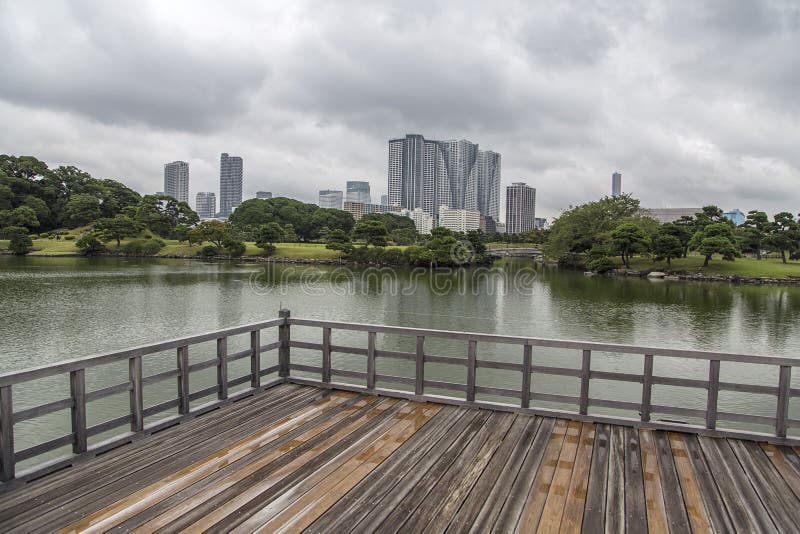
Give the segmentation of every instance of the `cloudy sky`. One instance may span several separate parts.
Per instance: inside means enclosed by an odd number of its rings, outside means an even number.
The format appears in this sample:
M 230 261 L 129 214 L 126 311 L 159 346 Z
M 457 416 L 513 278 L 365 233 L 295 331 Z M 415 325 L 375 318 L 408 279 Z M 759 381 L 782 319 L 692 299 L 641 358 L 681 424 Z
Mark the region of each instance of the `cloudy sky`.
M 562 208 L 610 193 L 611 172 L 621 170 L 624 188 L 650 207 L 684 207 L 714 203 L 726 208 L 800 211 L 800 3 L 773 1 L 554 2 L 365 2 L 310 2 L 44 1 L 0 0 L 0 153 L 35 155 L 52 165 L 74 164 L 95 176 L 117 178 L 143 193 L 163 189 L 163 163 L 179 159 L 190 162 L 190 192 L 217 191 L 220 151 L 244 157 L 246 197 L 259 189 L 314 202 L 318 188 L 342 188 L 347 179 L 370 180 L 375 197 L 386 192 L 387 140 L 413 132 L 437 139 L 464 138 L 501 153 L 503 182 L 525 181 L 538 189 L 538 216 L 556 216 Z

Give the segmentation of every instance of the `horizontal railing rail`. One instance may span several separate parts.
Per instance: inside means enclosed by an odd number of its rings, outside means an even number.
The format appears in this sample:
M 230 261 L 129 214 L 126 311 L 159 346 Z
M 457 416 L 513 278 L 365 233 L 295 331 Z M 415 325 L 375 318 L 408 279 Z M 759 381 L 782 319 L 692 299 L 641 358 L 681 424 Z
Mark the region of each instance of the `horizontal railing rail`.
M 0 479 L 4 483 L 17 479 L 34 478 L 69 465 L 81 456 L 101 453 L 143 435 L 157 431 L 286 380 L 286 375 L 280 371 L 288 365 L 288 343 L 282 341 L 289 327 L 283 312 L 279 318 L 82 358 L 73 359 L 18 371 L 0 374 Z M 45 440 L 21 450 L 15 449 L 14 426 L 19 423 L 37 419 L 64 410 L 70 410 L 70 432 L 58 437 Z M 64 398 L 18 410 L 14 408 L 14 389 L 27 386 L 33 381 L 56 376 L 69 377 L 69 389 Z M 125 393 L 129 395 L 129 413 L 89 426 L 87 422 L 87 404 Z M 86 372 L 90 368 L 127 361 L 128 365 L 118 382 L 92 391 L 87 391 Z M 170 380 L 175 380 L 177 397 L 151 405 L 145 405 L 144 387 Z M 143 363 L 156 355 L 174 349 L 176 355 L 175 368 L 144 376 Z M 18 463 L 41 456 L 71 444 L 72 454 L 36 464 L 25 472 L 18 475 L 16 467 Z M 216 384 L 194 391 L 190 389 L 192 373 L 216 367 Z M 191 347 L 212 341 L 216 343 L 215 357 L 200 362 L 189 363 L 189 351 Z M 250 371 L 243 376 L 228 377 L 229 363 L 250 358 Z M 234 336 L 249 334 L 249 349 L 228 353 L 228 339 Z M 275 350 L 279 351 L 279 361 L 286 359 L 287 363 L 263 367 L 261 355 Z M 261 344 L 261 332 L 278 327 L 279 341 Z M 126 426 L 126 429 L 99 443 L 89 445 L 89 438 Z M 144 422 L 145 418 L 176 409 L 178 413 L 148 424 Z M 215 395 L 217 399 L 194 407 L 191 402 Z M 248 383 L 251 387 L 230 395 L 229 389 Z M 275 379 L 262 383 L 262 378 L 275 373 L 280 375 Z
M 790 398 L 800 397 L 800 388 L 791 388 L 792 369 L 800 365 L 800 360 L 793 358 L 552 339 L 309 319 L 289 317 L 288 325 L 322 328 L 322 342 L 289 341 L 290 347 L 321 351 L 321 366 L 290 364 L 290 370 L 321 374 L 319 379 L 289 375 L 290 382 L 340 388 L 423 400 L 619 424 L 650 427 L 791 444 L 800 443 L 796 437 L 787 437 L 788 428 L 800 428 L 800 420 L 789 419 Z M 774 416 L 726 412 L 718 410 L 720 390 L 776 396 Z M 778 384 L 763 385 L 719 380 L 721 364 L 753 364 L 777 368 Z M 683 387 L 705 390 L 705 409 L 651 403 L 654 385 Z M 706 373 L 701 379 L 654 375 L 654 362 L 664 358 L 679 358 L 709 362 Z M 590 395 L 591 380 L 600 380 L 641 384 L 641 398 L 623 400 L 605 399 Z M 612 353 L 640 357 L 641 372 L 614 372 L 592 368 L 592 356 L 597 353 Z M 533 363 L 534 351 L 537 347 L 574 350 L 576 367 L 563 367 Z M 551 393 L 531 391 L 532 380 L 544 376 L 576 377 L 579 381 L 575 392 Z M 478 376 L 482 368 L 520 372 L 519 386 L 515 388 L 481 385 Z M 425 377 L 425 366 L 430 363 L 466 367 L 466 382 L 431 380 Z M 380 358 L 415 361 L 414 376 L 393 376 L 376 373 L 376 360 Z M 437 355 L 426 352 L 425 343 L 428 338 L 464 341 L 464 357 Z M 383 350 L 377 347 L 375 341 L 377 334 L 416 337 L 416 352 Z M 520 352 L 509 361 L 481 360 L 479 346 L 484 343 L 518 346 Z M 366 372 L 332 368 L 332 359 L 338 352 L 366 357 Z M 366 348 L 333 344 L 332 335 L 337 330 L 367 333 Z M 770 433 L 718 427 L 720 421 L 772 427 L 774 432 Z M 606 408 L 639 412 L 639 418 L 590 413 L 589 408 Z M 653 414 L 701 419 L 705 423 L 701 425 L 652 418 Z M 475 400 L 478 393 L 514 399 L 514 404 Z M 426 395 L 428 388 L 457 392 L 464 396 Z M 376 381 L 415 387 L 412 389 L 376 388 Z M 574 410 L 533 405 L 535 401 L 576 406 Z M 333 381 L 333 376 L 365 381 L 363 385 Z
M 789 418 L 789 400 L 800 395 L 800 388 L 791 388 L 792 371 L 800 362 L 793 358 L 562 340 L 299 318 L 292 318 L 288 310 L 282 310 L 276 319 L 8 373 L 0 374 L 0 478 L 5 482 L 36 477 L 70 464 L 82 455 L 96 454 L 266 388 L 286 382 L 427 401 L 573 419 L 760 440 L 792 445 L 800 444 L 798 437 L 787 435 L 790 428 L 800 428 L 800 419 Z M 17 451 L 14 446 L 14 425 L 69 409 L 71 432 Z M 15 411 L 13 404 L 14 388 L 40 378 L 69 376 L 69 391 L 63 398 Z M 723 391 L 775 396 L 774 416 L 719 411 L 719 393 Z M 721 365 L 745 363 L 776 368 L 779 383 L 770 385 L 743 383 L 720 379 Z M 652 403 L 653 386 L 677 386 L 705 391 L 705 408 Z M 88 427 L 86 404 L 127 392 L 131 403 L 128 413 Z M 654 374 L 654 363 L 663 358 L 681 358 L 708 362 L 702 377 L 686 378 Z M 86 387 L 86 369 L 127 360 L 127 373 L 117 382 L 89 392 Z M 590 395 L 592 380 L 635 384 L 640 391 L 635 398 L 616 400 Z M 177 397 L 146 406 L 143 397 L 144 386 L 174 379 Z M 147 356 L 175 350 L 176 367 L 144 377 L 142 367 Z M 578 382 L 573 391 L 541 392 L 531 388 L 545 376 L 575 378 Z M 623 354 L 632 357 L 623 372 L 592 368 L 597 353 Z M 574 351 L 573 367 L 543 364 L 537 351 L 543 347 Z M 34 466 L 22 474 L 16 473 L 15 465 L 71 444 L 73 454 Z M 487 385 L 481 381 L 484 368 L 520 373 L 516 386 Z M 463 357 L 434 353 L 425 345 L 428 339 L 463 341 Z M 410 337 L 414 351 L 392 350 L 378 346 L 378 334 Z M 482 344 L 513 345 L 519 351 L 501 361 L 482 358 Z M 411 376 L 377 371 L 379 359 L 413 362 Z M 216 367 L 216 384 L 191 392 L 191 373 Z M 190 364 L 189 351 L 193 345 L 216 341 L 216 357 Z M 466 376 L 466 380 L 426 376 L 427 364 L 448 365 L 461 371 L 451 376 Z M 365 372 L 336 367 L 343 353 L 365 359 Z M 351 334 L 345 345 L 333 342 L 336 331 L 363 332 L 364 346 L 353 346 Z M 321 328 L 321 337 L 316 341 L 292 338 L 292 327 Z M 250 372 L 240 377 L 228 377 L 229 363 L 250 358 Z M 772 433 L 718 427 L 719 421 L 772 427 Z M 228 338 L 249 333 L 250 348 L 229 353 Z M 291 349 L 319 351 L 319 362 L 292 361 Z M 88 439 L 128 424 L 128 430 L 89 447 Z M 613 416 L 595 411 L 600 408 L 639 412 L 637 417 Z M 261 331 L 277 327 L 278 341 L 262 344 Z M 277 364 L 263 367 L 260 355 L 277 349 Z M 178 414 L 145 425 L 144 418 L 177 409 Z M 654 417 L 653 415 L 700 419 L 704 424 L 691 424 Z M 194 408 L 190 403 L 216 393 L 217 399 Z M 504 398 L 511 401 L 478 400 L 478 394 Z M 249 383 L 250 388 L 231 395 L 228 389 Z M 638 362 L 641 370 L 632 372 L 630 361 Z M 277 373 L 277 377 L 264 383 L 261 378 Z M 547 407 L 540 403 L 557 403 L 558 407 Z M 431 389 L 454 394 L 432 394 Z M 297 373 L 320 375 L 311 378 Z M 378 387 L 387 383 L 398 387 Z

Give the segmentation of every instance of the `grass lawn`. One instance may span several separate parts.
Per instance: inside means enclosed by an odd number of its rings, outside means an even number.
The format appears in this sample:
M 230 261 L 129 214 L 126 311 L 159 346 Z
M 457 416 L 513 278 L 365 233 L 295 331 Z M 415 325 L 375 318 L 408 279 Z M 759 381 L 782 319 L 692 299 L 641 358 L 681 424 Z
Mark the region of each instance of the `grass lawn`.
M 691 273 L 700 273 L 714 275 L 735 275 L 747 277 L 764 277 L 777 278 L 800 277 L 800 261 L 790 261 L 784 265 L 780 259 L 765 259 L 759 260 L 748 257 L 737 258 L 734 262 L 724 261 L 719 256 L 712 258 L 707 268 L 702 268 L 704 257 L 697 255 L 691 255 L 686 258 L 673 259 L 669 268 L 664 261 L 656 262 L 646 258 L 634 258 L 631 263 L 631 270 L 685 271 Z

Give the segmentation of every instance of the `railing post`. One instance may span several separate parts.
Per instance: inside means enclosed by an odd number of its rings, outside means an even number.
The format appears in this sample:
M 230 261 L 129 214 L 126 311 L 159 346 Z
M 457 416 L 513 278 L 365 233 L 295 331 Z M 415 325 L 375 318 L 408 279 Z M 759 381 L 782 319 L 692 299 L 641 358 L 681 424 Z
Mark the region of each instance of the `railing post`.
M 581 382 L 579 405 L 579 413 L 582 415 L 587 415 L 588 411 L 589 399 L 590 365 L 591 361 L 591 350 L 584 349 L 582 355 Z
M 467 387 L 466 398 L 467 402 L 474 402 L 476 394 L 476 377 L 477 355 L 477 340 L 469 340 L 468 352 L 467 381 Z
M 7 481 L 14 479 L 15 473 L 13 414 L 12 385 L 0 386 L 0 454 L 2 462 L 2 472 L 0 472 L 0 480 Z
M 654 357 L 650 354 L 644 354 L 644 361 L 643 386 L 642 394 L 641 413 L 641 421 L 646 422 L 650 422 L 651 408 L 652 384 Z
M 775 432 L 777 437 L 785 438 L 787 433 L 787 423 L 790 393 L 791 375 L 792 366 L 781 365 L 780 369 L 776 416 L 776 423 Z
M 130 425 L 131 431 L 136 432 L 142 431 L 144 426 L 143 407 L 142 359 L 142 355 L 137 355 L 129 359 L 129 379 L 131 386 L 130 395 L 129 393 L 131 421 Z
M 228 397 L 228 362 L 227 337 L 217 338 L 217 380 L 218 390 L 217 395 L 219 400 L 226 400 Z
M 87 451 L 87 446 L 86 396 L 85 377 L 85 369 L 80 369 L 70 372 L 70 388 L 72 401 L 71 418 L 72 431 L 74 438 L 72 449 L 74 454 L 79 454 Z
M 521 394 L 521 408 L 530 408 L 530 392 L 531 378 L 532 356 L 532 346 L 528 344 L 524 345 L 523 360 Z
M 256 388 L 260 387 L 260 373 L 261 367 L 260 356 L 261 352 L 260 347 L 260 330 L 253 330 L 250 335 L 251 345 L 251 355 L 250 359 L 251 367 L 251 387 Z
M 329 384 L 331 380 L 331 327 L 324 327 L 323 330 L 322 357 L 322 381 Z
M 189 396 L 190 392 L 189 385 L 189 369 L 188 346 L 183 346 L 177 348 L 177 364 L 179 373 L 177 378 L 178 388 L 179 414 L 184 415 L 189 413 L 190 409 L 190 405 Z
M 415 395 L 420 396 L 424 394 L 424 371 L 425 367 L 424 354 L 424 346 L 425 336 L 417 336 L 416 341 L 416 354 L 415 391 Z
M 719 387 L 720 360 L 710 360 L 709 371 L 706 419 L 706 429 L 715 429 L 717 418 L 717 410 Z
M 370 331 L 368 334 L 367 368 L 367 389 L 372 391 L 375 387 L 376 365 L 375 358 L 376 360 L 376 332 Z
M 284 319 L 284 323 L 279 326 L 279 340 L 280 344 L 279 351 L 279 376 L 283 378 L 285 383 L 287 381 L 290 374 L 289 364 L 290 366 L 290 326 L 289 322 L 290 315 L 290 311 L 286 309 L 281 309 L 279 312 L 279 317 Z

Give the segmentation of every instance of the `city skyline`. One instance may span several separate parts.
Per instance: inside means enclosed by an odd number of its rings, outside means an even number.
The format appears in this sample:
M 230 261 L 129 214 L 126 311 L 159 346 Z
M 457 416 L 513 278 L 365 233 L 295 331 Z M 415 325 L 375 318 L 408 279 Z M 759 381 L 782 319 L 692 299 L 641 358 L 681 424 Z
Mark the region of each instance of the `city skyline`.
M 342 177 L 371 177 L 374 196 L 383 193 L 386 140 L 404 131 L 471 139 L 503 155 L 501 188 L 520 180 L 536 184 L 542 200 L 536 210 L 550 218 L 564 208 L 609 194 L 608 177 L 618 167 L 625 176 L 625 189 L 648 207 L 714 205 L 797 212 L 800 174 L 800 111 L 795 98 L 799 39 L 796 5 L 756 2 L 675 4 L 649 1 L 628 5 L 544 6 L 511 3 L 498 10 L 476 2 L 468 8 L 433 4 L 413 15 L 426 24 L 400 25 L 403 9 L 381 1 L 358 7 L 364 22 L 354 32 L 341 16 L 350 7 L 297 5 L 245 5 L 233 10 L 220 5 L 121 3 L 74 2 L 44 6 L 36 3 L 5 3 L 1 9 L 0 60 L 14 75 L 0 80 L 0 113 L 13 128 L 0 132 L 1 153 L 35 155 L 53 165 L 71 164 L 98 176 L 120 179 L 141 193 L 161 190 L 161 163 L 181 159 L 191 166 L 191 193 L 217 190 L 218 153 L 225 148 L 245 158 L 259 180 L 245 180 L 245 198 L 264 188 L 312 203 L 317 189 L 344 186 Z M 428 53 L 411 58 L 404 53 L 408 42 L 428 42 Z M 237 32 L 214 32 L 219 20 Z M 468 35 L 493 34 L 492 44 Z M 67 65 L 81 65 L 65 76 Z M 168 24 L 180 15 L 181 25 Z

